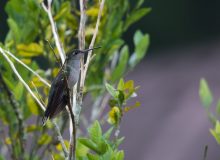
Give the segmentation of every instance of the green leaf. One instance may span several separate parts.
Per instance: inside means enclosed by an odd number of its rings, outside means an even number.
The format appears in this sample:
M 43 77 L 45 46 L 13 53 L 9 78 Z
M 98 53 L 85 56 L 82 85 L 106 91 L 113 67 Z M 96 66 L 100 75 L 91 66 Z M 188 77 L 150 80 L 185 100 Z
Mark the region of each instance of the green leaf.
M 124 46 L 121 51 L 120 54 L 119 62 L 115 69 L 114 69 L 112 73 L 111 80 L 114 82 L 120 78 L 121 78 L 124 73 L 125 72 L 128 60 L 129 53 L 128 46 Z
M 115 127 L 110 127 L 112 128 L 108 129 L 108 132 L 107 130 L 103 136 L 106 140 L 109 140 L 111 135 L 114 128 Z
M 21 99 L 23 94 L 24 88 L 23 84 L 20 82 L 15 86 L 13 93 L 14 91 L 14 95 L 17 100 Z
M 144 0 L 138 0 L 138 1 L 136 5 L 136 10 L 138 8 L 143 4 Z
M 212 99 L 212 94 L 207 83 L 205 79 L 201 79 L 200 82 L 200 87 L 199 92 L 200 98 L 205 109 L 209 109 L 211 104 L 212 104 L 213 98 Z
M 151 10 L 151 8 L 142 8 L 140 9 L 135 10 L 131 13 L 132 14 L 128 16 L 125 22 L 124 30 L 126 31 L 129 27 L 131 25 L 139 20 L 144 16 L 150 12 Z
M 124 160 L 124 151 L 121 151 L 117 152 L 116 157 L 115 155 L 116 159 L 117 160 Z
M 128 80 L 130 81 L 126 81 L 124 87 L 124 89 L 133 90 L 134 88 L 134 81 L 132 80 Z
M 4 156 L 0 155 L 0 160 L 4 160 L 6 159 L 2 157 Z
M 102 154 L 103 154 L 108 150 L 108 146 L 109 146 L 106 141 L 102 139 L 102 140 L 98 145 L 99 149 L 101 153 Z
M 86 12 L 87 16 L 97 17 L 95 16 L 97 16 L 99 12 L 99 8 L 95 7 L 93 7 L 89 8 Z
M 55 22 L 56 21 L 66 16 L 66 14 L 67 16 L 70 11 L 71 4 L 69 3 L 71 2 L 63 2 L 61 6 L 61 8 L 54 18 Z
M 111 148 L 109 147 L 107 151 L 103 156 L 102 154 L 101 160 L 114 160 L 115 154 Z
M 41 145 L 45 145 L 50 143 L 52 139 L 52 137 L 47 134 L 42 134 L 44 135 L 41 135 L 38 141 L 38 144 Z
M 119 108 L 120 107 L 115 106 L 109 111 L 108 116 L 108 120 L 107 120 L 110 124 L 115 125 L 117 126 L 120 122 L 121 118 L 122 114 L 121 116 L 121 112 Z
M 87 154 L 88 160 L 100 160 L 99 156 L 100 158 L 100 156 L 89 153 Z
M 99 144 L 102 137 L 102 130 L 100 125 L 98 121 L 95 121 L 91 127 L 90 127 L 88 131 L 91 139 L 92 141 L 98 144 L 98 142 Z
M 33 132 L 41 130 L 43 128 L 41 126 L 31 125 L 30 125 L 26 127 L 26 132 Z
M 10 90 L 13 90 L 14 88 L 14 83 L 13 85 L 12 81 L 9 80 L 7 76 L 7 79 L 6 76 L 3 76 L 3 79 L 5 83 L 6 83 Z
M 134 37 L 135 51 L 132 55 L 129 60 L 129 66 L 132 68 L 143 59 L 146 53 L 149 46 L 150 39 L 148 34 L 143 35 L 141 32 L 142 31 L 136 31 Z
M 17 43 L 18 42 L 20 41 L 20 32 L 21 32 L 17 24 L 12 18 L 8 18 L 8 20 L 7 21 L 13 35 L 13 37 Z
M 141 103 L 137 101 L 134 105 L 130 106 L 124 108 L 124 111 L 127 112 L 140 106 L 141 104 Z
M 220 122 L 218 121 L 216 121 L 215 129 L 213 130 L 214 129 L 210 129 L 210 131 L 213 136 L 216 140 L 219 145 L 220 143 Z
M 27 96 L 26 100 L 27 102 L 28 107 L 32 114 L 36 115 L 40 115 L 38 114 L 40 113 L 39 108 L 36 103 L 33 99 L 31 95 L 28 93 Z
M 216 110 L 216 112 L 219 116 L 220 114 L 220 98 L 217 103 Z
M 115 143 L 115 144 L 117 147 L 124 141 L 125 137 L 120 137 L 122 138 L 117 139 Z
M 87 154 L 89 150 L 88 148 L 77 140 L 77 142 L 76 147 L 77 145 L 76 150 L 76 156 L 79 157 L 85 157 Z
M 208 116 L 209 119 L 212 124 L 215 125 L 217 120 L 218 119 L 214 116 L 216 115 L 214 115 L 210 112 L 207 112 Z
M 110 94 L 112 96 L 115 98 L 117 97 L 117 91 L 114 87 L 107 83 L 105 85 L 107 90 Z
M 124 82 L 123 78 L 122 77 L 119 81 L 117 88 L 117 90 L 121 90 L 121 92 L 124 88 L 125 83 Z
M 85 138 L 78 138 L 78 140 L 79 142 L 87 147 L 98 154 L 101 154 L 101 152 L 98 147 L 92 140 Z
M 118 105 L 118 101 L 114 99 L 110 99 L 108 104 L 109 104 L 110 107 L 114 107 L 114 106 Z
M 118 94 L 119 92 L 118 96 L 118 100 L 120 105 L 121 108 L 123 104 L 125 99 L 125 95 L 124 95 L 123 91 L 119 91 Z
M 43 50 L 42 46 L 36 43 L 31 43 L 27 45 L 25 44 L 21 44 L 17 45 L 18 54 L 25 57 L 29 57 L 38 56 L 42 54 L 43 54 Z

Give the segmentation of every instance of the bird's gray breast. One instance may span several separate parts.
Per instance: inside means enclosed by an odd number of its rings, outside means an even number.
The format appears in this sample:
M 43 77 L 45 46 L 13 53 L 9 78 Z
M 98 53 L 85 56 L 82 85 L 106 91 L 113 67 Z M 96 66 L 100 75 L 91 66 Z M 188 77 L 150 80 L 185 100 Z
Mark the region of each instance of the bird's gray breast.
M 67 66 L 68 78 L 68 84 L 70 88 L 72 88 L 78 80 L 79 79 L 80 69 L 80 61 L 79 59 L 75 59 L 73 60 L 72 58 L 72 60 L 68 62 Z

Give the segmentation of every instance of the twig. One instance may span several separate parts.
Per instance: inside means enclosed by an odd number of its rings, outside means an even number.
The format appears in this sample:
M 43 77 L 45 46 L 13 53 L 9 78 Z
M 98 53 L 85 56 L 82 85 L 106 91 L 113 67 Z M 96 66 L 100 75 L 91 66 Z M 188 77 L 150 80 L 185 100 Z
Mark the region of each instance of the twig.
M 79 0 L 80 8 L 80 22 L 78 36 L 79 45 L 79 49 L 82 50 L 85 48 L 85 31 L 86 15 L 85 4 L 85 0 Z
M 35 90 L 38 96 L 38 98 L 44 106 L 46 106 L 38 91 L 36 86 L 35 85 L 33 81 L 31 81 L 31 83 Z
M 106 93 L 102 100 L 99 107 L 94 108 L 94 114 L 91 120 L 93 121 L 100 118 L 102 114 L 103 113 L 105 108 L 107 105 L 108 101 L 110 97 L 110 96 L 107 92 L 107 95 Z
M 205 145 L 204 151 L 203 160 L 207 160 L 208 147 L 208 145 Z
M 95 29 L 92 39 L 90 43 L 89 48 L 93 48 L 94 46 L 95 41 L 97 36 L 100 22 L 102 13 L 104 6 L 105 0 L 102 0 L 100 6 L 97 20 Z M 81 85 L 79 86 L 83 87 L 84 85 L 87 72 L 89 64 L 91 60 L 92 52 L 92 50 L 88 52 L 88 54 L 86 62 L 84 66 L 83 65 L 84 69 L 84 70 L 81 75 Z
M 54 55 L 56 59 L 57 63 L 59 63 L 61 69 L 62 67 L 62 63 L 58 57 L 57 56 L 52 46 L 48 40 L 45 41 L 48 43 L 48 44 Z M 64 63 L 65 63 L 65 62 L 64 61 Z
M 35 71 L 33 70 L 20 60 L 16 57 L 10 52 L 6 50 L 4 50 L 1 48 L 3 51 L 9 55 L 19 63 L 24 66 L 24 67 L 30 71 L 36 76 L 40 79 L 41 83 L 42 82 L 49 87 L 50 87 L 50 84 L 44 79 Z
M 43 8 L 48 15 L 49 20 L 51 25 L 53 36 L 54 37 L 56 46 L 62 62 L 62 64 L 64 64 L 65 58 L 65 53 L 61 44 L 59 38 L 56 26 L 54 21 L 53 18 L 51 10 L 51 6 L 52 0 L 47 0 L 48 3 L 47 8 L 43 2 L 41 3 Z
M 82 105 L 83 94 L 82 94 L 84 86 L 86 76 L 88 68 L 90 62 L 93 57 L 92 54 L 92 50 L 88 52 L 88 54 L 87 59 L 85 64 L 85 66 L 82 58 L 81 63 L 81 70 L 80 85 L 79 83 L 80 89 L 80 95 L 78 99 L 79 103 L 78 107 L 81 107 Z M 84 49 L 85 45 L 85 16 L 86 18 L 85 11 L 85 7 L 84 0 L 79 0 L 80 2 L 80 11 L 81 15 L 80 20 L 80 26 L 78 35 L 79 43 L 79 47 L 80 49 Z M 105 0 L 102 0 L 100 6 L 98 15 L 96 24 L 94 33 L 90 44 L 89 48 L 93 48 L 97 34 L 98 34 L 99 24 L 100 24 L 101 16 L 104 6 Z M 79 110 L 81 110 L 80 108 Z
M 54 120 L 52 120 L 52 122 L 55 128 L 56 133 L 57 131 L 57 136 L 58 140 L 61 144 L 65 157 L 67 157 L 69 153 L 68 152 L 68 151 L 64 142 L 64 140 L 60 132 L 59 126 L 58 126 Z
M 20 75 L 15 67 L 13 63 L 8 57 L 2 49 L 1 47 L 0 50 L 0 51 L 5 58 L 8 62 L 14 72 L 18 78 L 22 83 L 28 91 L 40 106 L 42 110 L 45 110 L 45 107 L 43 105 L 43 103 L 42 105 L 39 99 L 38 99 L 27 84 Z
M 4 57 L 8 62 L 14 72 L 18 78 L 20 80 L 27 90 L 36 101 L 39 105 L 42 110 L 45 111 L 45 107 L 35 95 L 27 84 L 20 75 L 15 67 L 13 63 L 8 57 L 1 47 L 0 46 L 0 51 Z M 66 155 L 68 155 L 68 152 L 66 147 L 62 136 L 60 132 L 60 130 L 58 126 L 54 120 L 52 120 L 52 123 L 55 127 L 55 131 L 56 131 L 58 136 L 58 140 L 59 140 L 63 148 L 65 156 Z
M 80 22 L 78 34 L 79 48 L 80 50 L 84 50 L 85 48 L 85 31 L 86 15 L 86 7 L 84 6 L 86 6 L 85 2 L 86 4 L 85 0 L 79 0 L 80 8 Z M 80 67 L 81 71 L 80 85 L 80 91 L 79 91 L 81 99 L 79 100 L 82 101 L 82 95 L 84 83 L 83 85 L 83 79 L 82 75 L 84 74 L 84 56 L 83 56 L 80 61 L 81 63 Z M 81 107 L 81 102 L 80 105 Z

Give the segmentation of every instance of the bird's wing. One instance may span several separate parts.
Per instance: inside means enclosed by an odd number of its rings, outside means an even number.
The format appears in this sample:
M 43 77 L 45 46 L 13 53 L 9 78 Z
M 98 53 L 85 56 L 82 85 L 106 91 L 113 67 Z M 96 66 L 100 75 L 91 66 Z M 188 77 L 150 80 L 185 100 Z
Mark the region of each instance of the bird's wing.
M 49 94 L 48 100 L 48 104 L 44 115 L 45 118 L 43 119 L 52 118 L 64 109 L 67 103 L 67 95 L 65 90 L 66 86 L 65 81 L 63 77 L 61 71 L 57 76 L 52 83 L 53 87 L 51 87 Z

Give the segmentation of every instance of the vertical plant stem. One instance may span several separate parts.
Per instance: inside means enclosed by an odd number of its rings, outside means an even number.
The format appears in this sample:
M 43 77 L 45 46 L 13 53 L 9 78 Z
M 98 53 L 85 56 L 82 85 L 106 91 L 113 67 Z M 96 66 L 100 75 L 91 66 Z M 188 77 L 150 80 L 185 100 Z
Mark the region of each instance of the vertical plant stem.
M 3 79 L 1 73 L 0 75 L 0 82 L 2 85 L 8 97 L 10 103 L 13 109 L 18 122 L 18 129 L 20 145 L 21 149 L 21 153 L 24 153 L 25 141 L 24 124 L 23 120 L 23 116 L 20 109 L 19 110 L 19 106 L 10 90 L 7 86 L 4 80 Z M 23 159 L 23 154 L 20 154 L 20 158 Z
M 94 33 L 91 41 L 90 44 L 89 48 L 93 48 L 95 43 L 96 38 L 97 36 L 100 23 L 102 11 L 103 11 L 105 0 L 102 0 L 100 4 L 100 6 L 97 20 Z M 92 51 L 94 50 L 92 50 L 88 52 L 88 54 L 86 62 L 84 71 L 82 75 L 83 76 L 82 79 L 82 86 L 84 86 L 86 75 L 88 68 L 90 62 L 92 57 Z
M 42 6 L 43 8 L 47 14 L 50 22 L 52 31 L 56 46 L 62 62 L 63 65 L 65 61 L 65 53 L 62 46 L 61 42 L 58 35 L 57 29 L 55 23 L 53 19 L 51 8 L 52 0 L 47 0 L 48 4 L 47 7 L 45 6 L 43 2 L 42 1 Z

